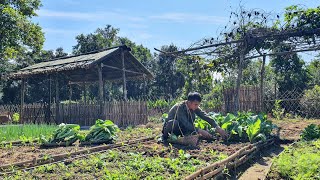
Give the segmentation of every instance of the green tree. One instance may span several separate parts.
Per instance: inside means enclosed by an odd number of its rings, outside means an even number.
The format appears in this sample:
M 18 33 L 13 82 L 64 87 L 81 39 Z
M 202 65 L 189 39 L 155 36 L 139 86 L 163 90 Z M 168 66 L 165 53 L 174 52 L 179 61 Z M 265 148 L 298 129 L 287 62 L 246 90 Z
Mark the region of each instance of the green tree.
M 77 43 L 73 48 L 73 54 L 78 54 L 87 53 L 93 51 L 99 50 L 117 45 L 117 41 L 119 29 L 115 28 L 110 25 L 106 25 L 106 27 L 104 28 L 98 28 L 94 33 L 86 34 L 88 35 L 81 34 L 77 36 L 76 37 Z
M 120 45 L 128 45 L 131 49 L 131 53 L 144 65 L 148 68 L 153 66 L 151 62 L 153 59 L 149 49 L 146 48 L 141 45 L 138 45 L 125 37 L 119 37 L 117 33 L 121 30 L 108 25 L 104 28 L 98 28 L 94 33 L 86 34 L 88 35 L 83 34 L 76 36 L 77 44 L 73 48 L 73 54 L 79 54 L 99 50 L 110 47 Z M 127 81 L 127 94 L 129 98 L 133 98 L 144 95 L 153 89 L 150 88 L 146 88 L 143 81 L 138 82 L 134 81 Z M 116 83 L 106 82 L 105 91 L 107 99 L 122 99 L 122 83 Z M 92 101 L 97 97 L 98 97 L 97 84 L 93 84 L 88 87 L 88 95 Z M 148 86 L 152 82 L 147 82 Z
M 302 92 L 307 86 L 307 84 L 310 78 L 309 79 L 308 73 L 305 66 L 305 63 L 301 58 L 300 59 L 296 53 L 292 53 L 294 54 L 280 55 L 274 56 L 271 60 L 271 65 L 275 73 L 276 77 L 276 81 L 279 86 L 279 93 L 281 94 L 287 91 L 290 91 L 295 89 L 299 92 Z M 277 52 L 288 51 L 290 50 L 290 46 L 286 45 L 282 43 L 277 47 L 273 50 Z
M 310 63 L 307 67 L 308 70 L 310 74 L 311 78 L 310 83 L 312 86 L 315 85 L 320 85 L 320 59 L 314 59 L 314 60 L 310 62 Z M 318 55 L 317 58 L 320 58 L 320 55 Z
M 182 73 L 178 71 L 177 70 L 176 64 L 177 58 L 173 56 L 162 53 L 160 53 L 156 58 L 155 72 L 154 72 L 156 76 L 155 78 L 154 87 L 155 87 L 154 91 L 154 95 L 157 96 L 161 96 L 167 98 L 167 99 L 174 98 L 180 95 L 185 82 L 185 79 Z M 174 45 L 172 44 L 168 46 L 166 45 L 161 47 L 161 50 L 164 51 L 169 52 L 176 51 L 179 49 Z
M 49 97 L 53 102 L 54 92 L 54 85 L 52 77 L 50 85 L 50 77 L 48 76 L 44 76 L 42 77 L 40 76 L 38 77 L 27 78 L 27 84 L 26 88 L 27 90 L 25 94 L 25 103 L 44 102 L 49 102 Z M 47 50 L 41 50 L 39 54 L 34 54 L 30 52 L 27 53 L 23 56 L 19 56 L 16 60 L 18 64 L 11 69 L 19 69 L 33 64 L 51 60 L 55 58 L 61 57 L 67 55 L 62 48 L 57 48 L 56 52 L 52 50 L 45 51 Z M 11 80 L 3 82 L 3 86 L 2 103 L 9 104 L 16 104 L 20 103 L 20 86 L 21 84 L 16 81 Z M 68 99 L 68 86 L 60 86 L 60 96 L 61 100 Z M 62 75 L 59 79 L 59 84 L 62 85 L 69 83 L 65 76 Z M 50 94 L 50 87 L 51 85 L 51 97 Z M 80 93 L 72 93 L 75 95 Z
M 184 77 L 185 81 L 185 83 L 183 89 L 183 96 L 186 97 L 189 92 L 196 91 L 202 94 L 205 94 L 210 92 L 212 88 L 212 77 L 210 68 L 207 67 L 208 60 L 205 59 L 198 56 L 194 56 L 192 57 L 188 57 L 182 58 L 177 60 L 177 71 L 182 73 Z
M 39 9 L 40 5 L 40 0 L 26 0 L 22 1 L 2 0 L 0 3 L 0 24 L 1 22 L 0 31 L 0 62 L 2 66 L 4 60 L 13 59 L 18 55 L 24 53 L 28 51 L 39 52 L 41 49 L 44 42 L 44 35 L 39 25 L 31 21 L 31 18 L 37 15 L 35 11 Z
M 118 43 L 121 44 L 126 45 L 131 48 L 131 52 L 148 70 L 152 71 L 153 63 L 154 63 L 154 59 L 149 49 L 145 47 L 142 45 L 138 45 L 127 38 L 125 37 L 119 37 L 118 39 Z M 128 81 L 127 84 L 127 94 L 128 98 L 136 98 L 151 94 L 152 88 L 147 88 L 152 85 L 152 81 L 145 79 L 140 80 L 142 81 L 133 80 L 135 81 Z

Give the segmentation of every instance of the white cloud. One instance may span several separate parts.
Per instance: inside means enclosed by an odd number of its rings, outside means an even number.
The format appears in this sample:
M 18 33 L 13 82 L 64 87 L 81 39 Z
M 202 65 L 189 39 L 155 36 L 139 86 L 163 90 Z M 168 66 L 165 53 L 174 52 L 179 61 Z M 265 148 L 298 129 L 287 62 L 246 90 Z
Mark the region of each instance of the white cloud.
M 114 11 L 102 12 L 77 12 L 55 11 L 46 9 L 42 9 L 38 11 L 39 18 L 40 17 L 59 18 L 72 20 L 87 21 L 91 21 L 95 22 L 103 20 L 106 21 L 106 20 L 111 21 L 111 20 L 120 21 L 124 21 L 138 23 L 144 23 L 148 19 L 153 21 L 157 20 L 169 22 L 190 23 L 218 24 L 225 24 L 228 20 L 226 17 L 206 15 L 201 14 L 183 13 L 178 13 L 174 12 L 170 13 L 165 13 L 157 15 L 150 16 L 146 18 L 141 16 L 136 16 L 128 15 L 128 13 L 123 10 L 115 9 Z
M 147 29 L 149 26 L 147 24 L 143 23 L 130 23 L 126 25 L 130 28 L 139 29 Z
M 200 14 L 182 13 L 164 13 L 164 14 L 152 16 L 149 17 L 152 19 L 161 20 L 171 22 L 176 22 L 183 23 L 190 22 L 194 23 L 217 24 L 224 24 L 229 20 L 225 17 L 218 16 L 204 15 Z
M 92 21 L 94 22 L 104 20 L 119 20 L 133 22 L 139 22 L 144 21 L 144 18 L 131 16 L 122 14 L 123 13 L 115 12 L 89 12 L 91 13 L 83 12 L 71 12 L 59 11 L 55 11 L 44 9 L 40 9 L 37 13 L 39 17 L 61 18 L 64 19 L 84 21 Z
M 74 30 L 58 29 L 47 28 L 43 28 L 43 31 L 46 33 L 58 34 L 63 35 L 71 35 L 79 33 L 78 31 Z

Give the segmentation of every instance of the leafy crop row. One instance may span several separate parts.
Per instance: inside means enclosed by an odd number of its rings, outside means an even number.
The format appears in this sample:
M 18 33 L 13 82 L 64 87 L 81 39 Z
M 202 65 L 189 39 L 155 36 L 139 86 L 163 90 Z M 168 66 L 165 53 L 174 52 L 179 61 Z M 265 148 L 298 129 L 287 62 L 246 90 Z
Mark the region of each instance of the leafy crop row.
M 228 132 L 229 136 L 228 140 L 237 141 L 241 141 L 245 142 L 248 141 L 253 142 L 259 140 L 264 140 L 271 135 L 272 130 L 277 127 L 269 120 L 267 120 L 267 116 L 264 114 L 253 115 L 253 113 L 248 112 L 247 114 L 246 112 L 240 113 L 240 112 L 236 115 L 228 113 L 226 116 L 211 112 L 208 114 L 217 122 L 220 127 Z M 206 130 L 212 133 L 214 132 L 210 124 L 203 120 L 197 118 L 194 125 L 198 128 Z

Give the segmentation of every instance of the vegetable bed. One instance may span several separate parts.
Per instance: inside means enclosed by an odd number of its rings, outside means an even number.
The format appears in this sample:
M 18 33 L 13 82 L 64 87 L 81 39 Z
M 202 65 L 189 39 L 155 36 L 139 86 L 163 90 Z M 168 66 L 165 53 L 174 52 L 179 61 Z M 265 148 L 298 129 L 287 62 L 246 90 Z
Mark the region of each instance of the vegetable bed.
M 292 146 L 286 147 L 284 151 L 274 160 L 271 170 L 268 174 L 267 179 L 320 179 L 320 139 L 313 141 L 302 141 L 297 143 Z

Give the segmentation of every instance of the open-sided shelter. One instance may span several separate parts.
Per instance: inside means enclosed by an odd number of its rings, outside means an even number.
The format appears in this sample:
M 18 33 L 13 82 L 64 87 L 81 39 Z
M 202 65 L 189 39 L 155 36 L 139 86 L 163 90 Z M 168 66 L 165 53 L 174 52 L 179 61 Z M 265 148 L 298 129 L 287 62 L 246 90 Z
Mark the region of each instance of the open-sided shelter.
M 149 79 L 153 78 L 153 75 L 130 53 L 131 49 L 123 44 L 121 46 L 113 47 L 97 51 L 79 55 L 64 57 L 48 61 L 35 64 L 19 70 L 19 71 L 12 73 L 7 76 L 9 79 L 22 80 L 21 91 L 21 96 L 20 117 L 23 117 L 25 83 L 27 78 L 38 76 L 49 75 L 55 77 L 56 107 L 56 119 L 59 118 L 59 91 L 58 80 L 60 72 L 67 75 L 71 83 L 95 82 L 99 82 L 99 95 L 100 113 L 103 114 L 103 82 L 108 81 L 123 80 L 124 98 L 126 100 L 126 80 L 145 79 Z

